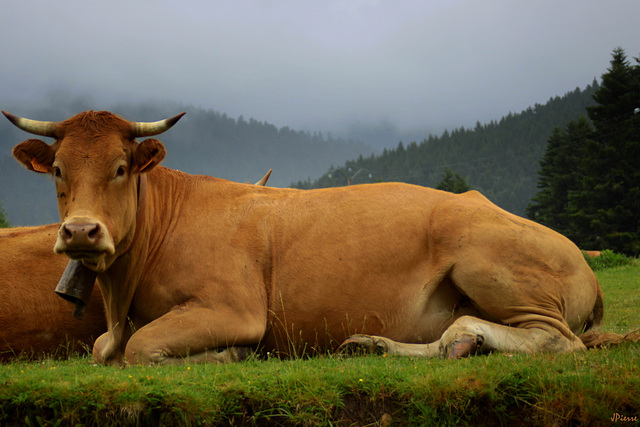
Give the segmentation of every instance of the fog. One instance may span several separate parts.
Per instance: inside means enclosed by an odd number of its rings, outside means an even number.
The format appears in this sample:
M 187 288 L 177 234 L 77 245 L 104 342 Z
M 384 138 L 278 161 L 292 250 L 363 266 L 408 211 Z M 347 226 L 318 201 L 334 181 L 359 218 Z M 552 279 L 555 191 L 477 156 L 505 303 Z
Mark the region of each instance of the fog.
M 387 141 L 391 147 L 402 137 L 419 139 L 448 128 L 484 123 L 588 84 L 606 71 L 613 48 L 624 47 L 630 59 L 640 51 L 640 3 L 636 0 L 595 1 L 591 0 L 549 1 L 385 1 L 365 0 L 310 2 L 292 1 L 184 1 L 117 0 L 106 2 L 27 0 L 3 3 L 0 10 L 0 34 L 3 62 L 0 81 L 3 109 L 13 108 L 18 115 L 22 106 L 53 102 L 60 96 L 79 96 L 97 109 L 108 108 L 117 103 L 156 100 L 196 106 L 298 129 L 329 132 L 337 136 Z

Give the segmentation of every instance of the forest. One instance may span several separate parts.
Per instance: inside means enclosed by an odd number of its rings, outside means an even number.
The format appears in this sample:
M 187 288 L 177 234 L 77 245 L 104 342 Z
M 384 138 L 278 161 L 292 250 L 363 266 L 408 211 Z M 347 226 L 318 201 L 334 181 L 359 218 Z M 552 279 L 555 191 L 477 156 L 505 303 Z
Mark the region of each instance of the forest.
M 462 175 L 472 189 L 478 190 L 499 206 L 513 213 L 523 216 L 531 199 L 535 195 L 540 161 L 545 151 L 548 139 L 554 128 L 564 126 L 567 122 L 585 115 L 585 108 L 594 104 L 593 95 L 599 88 L 599 83 L 595 80 L 584 89 L 578 88 L 564 95 L 551 98 L 544 105 L 536 104 L 519 113 L 512 113 L 486 124 L 477 123 L 473 129 L 460 128 L 446 131 L 439 136 L 432 135 L 420 142 L 413 141 L 407 144 L 399 142 L 395 148 L 383 150 L 382 154 L 362 155 L 339 166 L 330 169 L 318 179 L 297 182 L 292 186 L 305 189 L 346 185 L 349 178 L 353 176 L 352 183 L 400 181 L 435 188 L 444 176 L 447 169 Z
M 518 215 L 526 216 L 565 235 L 581 248 L 607 249 L 633 256 L 640 254 L 640 140 L 640 57 L 629 62 L 623 49 L 617 48 L 612 51 L 610 66 L 602 76 L 601 84 L 595 81 L 584 90 L 577 89 L 560 97 L 552 98 L 544 105 L 536 105 L 518 114 L 510 114 L 500 120 L 484 125 L 477 123 L 474 129 L 455 129 L 438 137 L 432 136 L 420 143 L 412 142 L 406 146 L 401 141 L 395 149 L 386 150 L 380 155 L 361 156 L 329 171 L 315 182 L 309 180 L 296 183 L 297 188 L 313 188 L 365 182 L 402 181 L 454 191 L 456 186 L 462 191 L 470 188 L 478 190 L 499 206 Z

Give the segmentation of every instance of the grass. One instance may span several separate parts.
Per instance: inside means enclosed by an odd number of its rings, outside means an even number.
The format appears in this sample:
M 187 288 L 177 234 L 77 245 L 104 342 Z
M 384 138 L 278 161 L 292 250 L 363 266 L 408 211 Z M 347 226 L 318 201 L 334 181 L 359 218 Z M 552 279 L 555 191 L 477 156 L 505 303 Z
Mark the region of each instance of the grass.
M 379 357 L 353 358 L 322 357 L 288 361 L 251 361 L 230 365 L 204 365 L 164 367 L 132 367 L 125 369 L 95 366 L 87 359 L 75 359 L 67 362 L 46 360 L 38 363 L 18 363 L 2 366 L 0 399 L 2 424 L 25 420 L 26 424 L 40 425 L 60 423 L 65 425 L 114 423 L 125 425 L 264 424 L 303 425 L 326 425 L 332 422 L 347 425 L 376 425 L 386 415 L 401 424 L 429 422 L 440 424 L 508 425 L 514 423 L 534 425 L 552 425 L 572 422 L 589 423 L 607 420 L 615 413 L 633 416 L 640 408 L 640 374 L 639 369 L 640 345 L 628 344 L 617 348 L 570 354 L 525 356 L 497 354 L 452 361 L 444 360 Z
M 599 281 L 603 290 L 605 308 L 604 306 L 605 314 L 603 330 L 618 333 L 623 333 L 640 327 L 640 260 L 635 260 L 633 263 L 619 267 L 601 270 L 596 272 Z
M 344 425 L 561 425 L 609 423 L 615 414 L 632 419 L 640 414 L 640 343 L 630 343 L 618 347 L 571 354 L 542 354 L 530 356 L 507 354 L 494 354 L 458 360 L 423 359 L 376 356 L 345 358 L 329 356 L 292 360 L 254 360 L 228 365 L 185 365 L 165 367 L 134 366 L 123 369 L 95 365 L 88 356 L 65 360 L 16 361 L 0 366 L 0 424 L 49 425 Z M 640 264 L 635 261 L 625 266 L 601 270 L 597 273 L 605 295 L 605 331 L 624 332 L 640 326 L 640 316 L 637 312 L 640 295 Z
M 635 260 L 626 256 L 622 254 L 615 253 L 610 250 L 603 250 L 599 256 L 593 257 L 588 256 L 585 251 L 583 254 L 585 259 L 593 271 L 597 271 L 633 264 Z

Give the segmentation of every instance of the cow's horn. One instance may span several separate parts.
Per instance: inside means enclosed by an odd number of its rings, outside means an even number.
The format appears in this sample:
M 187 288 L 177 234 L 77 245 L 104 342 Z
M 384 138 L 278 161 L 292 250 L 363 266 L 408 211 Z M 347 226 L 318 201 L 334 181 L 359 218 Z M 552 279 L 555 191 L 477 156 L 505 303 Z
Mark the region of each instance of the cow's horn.
M 155 122 L 131 122 L 131 138 L 154 136 L 162 133 L 166 131 L 172 127 L 186 112 L 183 112 L 173 117 Z
M 47 121 L 40 121 L 23 118 L 9 113 L 3 110 L 2 113 L 17 127 L 27 132 L 38 135 L 48 137 L 56 137 L 57 122 Z
M 272 169 L 269 169 L 265 176 L 257 182 L 254 184 L 257 186 L 265 186 L 272 172 Z

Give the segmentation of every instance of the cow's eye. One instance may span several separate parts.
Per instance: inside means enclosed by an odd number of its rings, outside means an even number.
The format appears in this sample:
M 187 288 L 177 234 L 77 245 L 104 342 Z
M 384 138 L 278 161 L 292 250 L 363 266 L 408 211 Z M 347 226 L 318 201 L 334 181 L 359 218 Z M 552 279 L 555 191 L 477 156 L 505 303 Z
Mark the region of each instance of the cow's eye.
M 124 166 L 119 166 L 116 172 L 116 176 L 119 177 L 124 176 L 126 171 Z
M 55 178 L 61 178 L 61 172 L 59 167 L 53 167 L 53 174 Z

